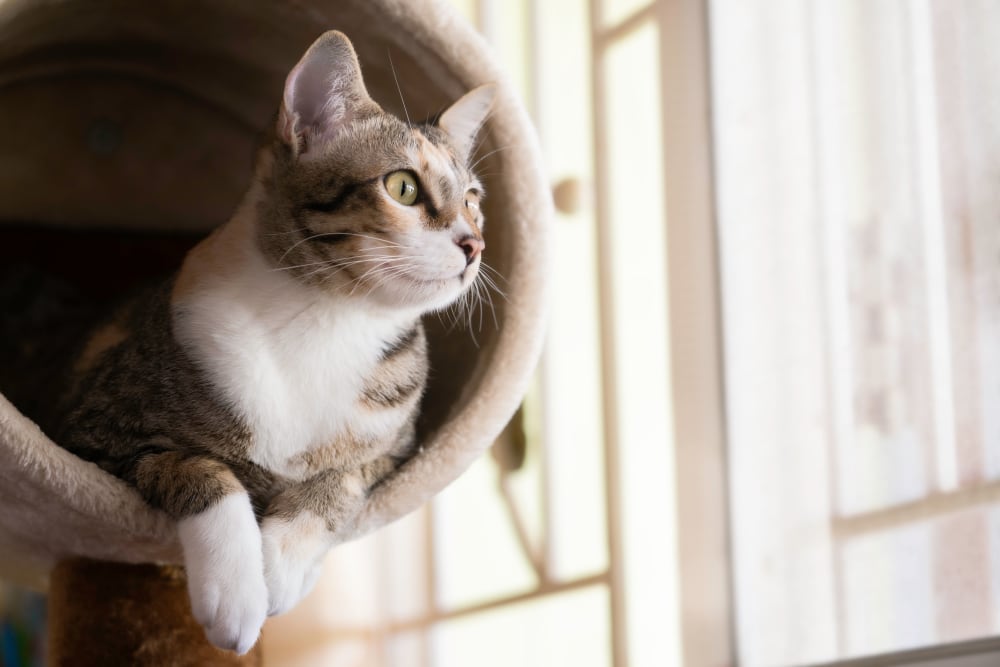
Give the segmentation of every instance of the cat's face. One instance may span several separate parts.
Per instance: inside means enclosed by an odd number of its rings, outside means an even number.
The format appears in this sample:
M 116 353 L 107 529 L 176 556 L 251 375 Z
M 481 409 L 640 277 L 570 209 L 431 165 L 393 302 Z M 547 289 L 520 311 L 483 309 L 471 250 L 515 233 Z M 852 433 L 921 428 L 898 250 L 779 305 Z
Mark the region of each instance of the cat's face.
M 472 143 L 493 99 L 493 88 L 479 88 L 464 96 L 443 114 L 436 125 L 413 125 L 382 111 L 366 94 L 351 44 L 339 33 L 328 33 L 315 43 L 288 77 L 270 173 L 262 179 L 266 195 L 260 206 L 260 237 L 265 253 L 275 266 L 309 285 L 391 306 L 432 311 L 449 305 L 476 280 L 482 260 L 484 220 L 480 207 L 484 189 L 468 166 Z

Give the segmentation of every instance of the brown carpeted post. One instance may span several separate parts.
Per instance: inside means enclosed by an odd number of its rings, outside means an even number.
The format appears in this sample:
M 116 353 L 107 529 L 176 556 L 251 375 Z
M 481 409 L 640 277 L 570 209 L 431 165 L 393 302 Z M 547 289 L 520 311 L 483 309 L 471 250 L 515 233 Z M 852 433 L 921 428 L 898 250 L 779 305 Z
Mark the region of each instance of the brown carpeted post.
M 173 667 L 260 666 L 262 662 L 259 642 L 245 657 L 217 649 L 208 642 L 201 627 L 191 615 L 183 569 L 174 566 L 136 565 L 79 559 L 60 562 L 51 573 L 49 599 L 49 666 L 57 667 L 169 666 Z

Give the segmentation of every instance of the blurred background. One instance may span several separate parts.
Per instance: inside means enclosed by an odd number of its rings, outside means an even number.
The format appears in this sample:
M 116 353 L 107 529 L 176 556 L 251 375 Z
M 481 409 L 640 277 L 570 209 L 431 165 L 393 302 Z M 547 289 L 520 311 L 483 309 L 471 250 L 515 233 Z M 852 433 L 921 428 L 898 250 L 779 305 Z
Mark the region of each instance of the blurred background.
M 492 46 L 537 126 L 556 205 L 553 303 L 548 344 L 531 395 L 492 451 L 424 509 L 368 538 L 333 551 L 316 591 L 293 613 L 269 621 L 264 635 L 265 663 L 282 667 L 468 667 L 785 666 L 814 664 L 964 666 L 1000 663 L 1000 316 L 1000 2 L 980 0 L 451 0 Z M 4 587 L 0 592 L 2 665 L 41 663 L 42 598 Z

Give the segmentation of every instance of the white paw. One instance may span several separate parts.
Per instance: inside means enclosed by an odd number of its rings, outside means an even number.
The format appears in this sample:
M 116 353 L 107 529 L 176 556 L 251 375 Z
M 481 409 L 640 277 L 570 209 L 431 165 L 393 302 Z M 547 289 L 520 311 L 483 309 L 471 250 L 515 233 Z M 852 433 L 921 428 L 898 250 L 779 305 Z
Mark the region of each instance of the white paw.
M 264 571 L 268 595 L 268 615 L 282 614 L 297 605 L 314 587 L 321 571 L 323 558 L 329 548 L 331 536 L 327 529 L 324 521 L 314 514 L 306 512 L 290 520 L 270 516 L 264 520 L 261 528 L 262 532 Z
M 230 494 L 208 510 L 180 521 L 178 525 L 180 539 L 183 547 L 188 579 L 188 588 L 194 617 L 204 627 L 208 640 L 217 647 L 245 654 L 256 642 L 267 613 L 267 588 L 264 580 L 260 533 L 247 494 Z

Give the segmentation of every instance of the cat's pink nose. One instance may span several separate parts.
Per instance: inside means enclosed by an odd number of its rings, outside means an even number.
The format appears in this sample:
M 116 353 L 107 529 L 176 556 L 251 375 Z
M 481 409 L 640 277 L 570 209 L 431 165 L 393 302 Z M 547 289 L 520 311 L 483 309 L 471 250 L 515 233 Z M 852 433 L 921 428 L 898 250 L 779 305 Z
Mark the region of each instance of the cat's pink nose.
M 456 242 L 465 254 L 467 267 L 481 254 L 485 247 L 484 241 L 470 235 L 457 240 Z

